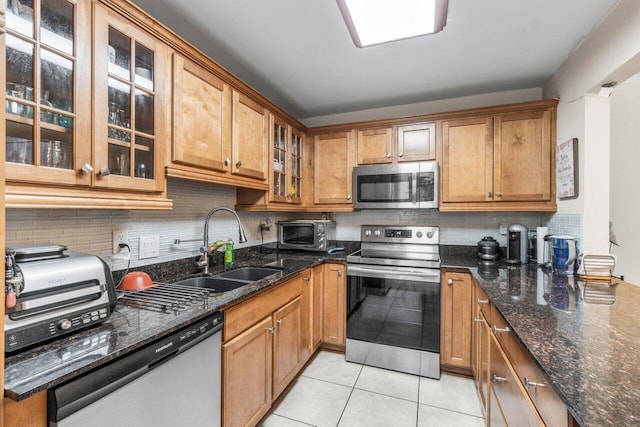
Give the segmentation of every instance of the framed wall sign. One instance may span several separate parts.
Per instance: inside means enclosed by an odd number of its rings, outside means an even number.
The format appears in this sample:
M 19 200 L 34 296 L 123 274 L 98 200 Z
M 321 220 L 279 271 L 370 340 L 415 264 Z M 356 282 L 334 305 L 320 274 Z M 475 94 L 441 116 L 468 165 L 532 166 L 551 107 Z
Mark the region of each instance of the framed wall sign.
M 573 199 L 578 197 L 579 181 L 579 173 L 578 169 L 579 165 L 578 156 L 578 138 L 573 138 L 557 145 L 556 152 L 556 178 L 557 194 L 559 199 Z

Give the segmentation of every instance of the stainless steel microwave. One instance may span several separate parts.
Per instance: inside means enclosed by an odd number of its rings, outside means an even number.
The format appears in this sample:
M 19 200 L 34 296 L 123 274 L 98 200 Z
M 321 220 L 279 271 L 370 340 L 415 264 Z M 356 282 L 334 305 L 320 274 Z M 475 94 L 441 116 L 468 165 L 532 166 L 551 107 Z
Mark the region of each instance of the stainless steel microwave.
M 297 220 L 293 221 L 282 221 L 278 222 L 278 247 L 282 249 L 292 249 L 312 251 L 325 251 L 334 247 L 336 240 L 336 222 L 329 220 Z
M 438 165 L 436 161 L 428 161 L 426 162 L 418 162 L 395 164 L 358 166 L 353 168 L 353 179 L 354 209 L 386 209 L 390 208 L 405 209 L 415 209 L 438 208 Z

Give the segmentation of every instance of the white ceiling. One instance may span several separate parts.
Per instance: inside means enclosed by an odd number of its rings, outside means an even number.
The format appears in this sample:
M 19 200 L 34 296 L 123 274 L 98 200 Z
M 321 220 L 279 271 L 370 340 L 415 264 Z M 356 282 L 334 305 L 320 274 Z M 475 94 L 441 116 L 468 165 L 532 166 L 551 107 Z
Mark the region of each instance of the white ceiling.
M 299 119 L 358 110 L 525 88 L 542 87 L 569 55 L 618 0 L 449 0 L 447 26 L 438 34 L 360 49 L 354 46 L 335 0 L 131 0 L 295 117 Z

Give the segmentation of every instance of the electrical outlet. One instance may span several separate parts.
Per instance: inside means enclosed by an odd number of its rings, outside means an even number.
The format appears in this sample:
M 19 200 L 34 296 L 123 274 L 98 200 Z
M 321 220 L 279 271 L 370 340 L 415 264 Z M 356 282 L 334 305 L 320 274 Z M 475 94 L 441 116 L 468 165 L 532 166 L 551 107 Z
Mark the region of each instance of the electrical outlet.
M 139 254 L 138 258 L 141 259 L 158 257 L 160 250 L 160 236 L 142 236 L 139 240 Z
M 508 228 L 509 224 L 503 223 L 499 225 L 499 233 L 502 235 L 507 235 L 508 231 Z
M 121 250 L 119 246 L 121 244 L 129 244 L 129 231 L 122 229 L 117 229 L 112 232 L 113 239 L 112 237 L 113 245 L 113 254 L 118 254 Z

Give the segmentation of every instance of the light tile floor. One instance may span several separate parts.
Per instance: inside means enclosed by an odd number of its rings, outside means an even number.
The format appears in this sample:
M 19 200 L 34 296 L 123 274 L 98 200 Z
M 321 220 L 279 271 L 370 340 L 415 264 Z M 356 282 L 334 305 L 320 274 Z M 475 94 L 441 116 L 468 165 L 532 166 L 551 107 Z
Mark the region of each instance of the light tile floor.
M 264 420 L 262 427 L 306 427 L 310 426 L 327 427 L 436 427 L 480 427 L 485 425 L 479 398 L 476 392 L 473 380 L 445 374 L 437 380 L 346 362 L 343 354 L 321 351 L 293 384 L 286 395 Z

